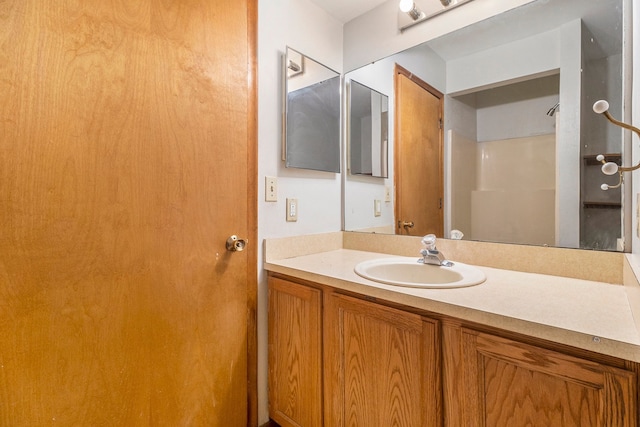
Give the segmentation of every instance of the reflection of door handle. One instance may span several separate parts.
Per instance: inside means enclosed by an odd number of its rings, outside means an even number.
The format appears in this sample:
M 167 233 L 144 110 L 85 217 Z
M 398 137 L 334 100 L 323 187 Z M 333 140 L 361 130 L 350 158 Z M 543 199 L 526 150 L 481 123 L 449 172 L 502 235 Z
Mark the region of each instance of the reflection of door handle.
M 227 239 L 226 244 L 226 249 L 233 252 L 238 251 L 238 252 L 244 250 L 245 247 L 248 242 L 246 239 L 241 239 L 236 236 L 237 235 L 232 235 Z
M 414 222 L 412 221 L 403 221 L 402 223 L 402 227 L 406 229 L 415 227 L 414 226 Z

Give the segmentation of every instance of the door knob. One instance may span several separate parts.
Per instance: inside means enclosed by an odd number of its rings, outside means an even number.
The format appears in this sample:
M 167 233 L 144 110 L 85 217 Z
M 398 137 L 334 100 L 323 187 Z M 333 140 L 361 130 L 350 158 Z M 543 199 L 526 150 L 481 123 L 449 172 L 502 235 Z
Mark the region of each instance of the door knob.
M 238 251 L 238 252 L 244 250 L 245 247 L 248 242 L 247 239 L 241 239 L 236 236 L 237 235 L 232 235 L 227 239 L 226 244 L 226 249 L 233 252 Z
M 403 221 L 402 223 L 402 227 L 406 229 L 415 227 L 414 226 L 414 222 L 412 221 Z

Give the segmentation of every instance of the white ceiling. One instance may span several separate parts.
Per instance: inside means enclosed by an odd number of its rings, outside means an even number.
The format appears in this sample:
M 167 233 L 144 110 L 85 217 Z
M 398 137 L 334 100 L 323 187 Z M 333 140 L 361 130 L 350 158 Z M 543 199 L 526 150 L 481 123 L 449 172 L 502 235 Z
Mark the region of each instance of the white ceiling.
M 310 0 L 314 3 L 327 12 L 335 18 L 344 23 L 348 22 L 354 18 L 363 14 L 383 3 L 384 3 L 388 0 Z

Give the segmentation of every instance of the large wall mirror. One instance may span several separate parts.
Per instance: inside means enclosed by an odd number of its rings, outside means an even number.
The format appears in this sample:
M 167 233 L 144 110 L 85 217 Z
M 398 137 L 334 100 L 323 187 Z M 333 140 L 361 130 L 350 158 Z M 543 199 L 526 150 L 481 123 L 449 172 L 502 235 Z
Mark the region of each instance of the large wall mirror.
M 341 77 L 337 72 L 293 49 L 287 48 L 283 61 L 284 93 L 284 111 L 283 148 L 282 152 L 286 167 L 308 169 L 331 172 L 340 172 L 340 149 L 341 97 L 340 93 Z
M 442 237 L 449 238 L 453 229 L 462 231 L 464 239 L 604 250 L 624 250 L 625 188 L 603 191 L 599 186 L 604 183 L 614 184 L 617 178 L 603 176 L 594 158 L 599 153 L 623 156 L 630 143 L 630 136 L 591 111 L 597 99 L 608 99 L 614 116 L 627 121 L 630 115 L 628 86 L 625 82 L 630 70 L 631 55 L 626 42 L 630 32 L 624 29 L 623 13 L 630 14 L 630 0 L 538 0 L 346 73 L 345 82 L 355 80 L 390 97 L 389 178 L 373 181 L 345 174 L 344 217 L 345 230 L 394 233 L 397 229 L 394 207 L 397 172 L 394 167 L 395 140 L 400 130 L 395 128 L 398 118 L 395 69 L 398 64 L 444 95 L 442 128 L 444 200 L 440 201 L 444 215 Z M 375 200 L 382 200 L 382 212 L 375 216 L 372 207 Z M 420 167 L 434 168 L 432 161 L 423 161 Z M 418 217 L 401 219 L 413 223 L 424 220 Z M 403 234 L 412 234 L 410 227 Z

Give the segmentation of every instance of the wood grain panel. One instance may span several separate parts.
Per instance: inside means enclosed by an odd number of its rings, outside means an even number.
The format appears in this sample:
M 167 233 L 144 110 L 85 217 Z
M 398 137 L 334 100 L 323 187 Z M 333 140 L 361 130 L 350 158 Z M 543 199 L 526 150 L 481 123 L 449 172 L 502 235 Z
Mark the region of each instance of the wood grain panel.
M 436 426 L 441 424 L 441 413 L 438 327 L 437 322 L 423 319 L 419 316 L 341 295 L 328 296 L 325 340 L 326 398 L 325 422 L 332 426 Z
M 637 407 L 636 394 L 637 379 L 635 373 L 498 337 L 463 329 L 462 342 L 466 362 L 463 368 L 464 377 L 469 391 L 465 396 L 465 425 L 506 426 L 521 425 L 542 426 L 630 426 L 635 425 Z
M 484 361 L 485 407 L 486 424 L 493 426 L 509 426 L 517 424 L 535 426 L 590 426 L 603 425 L 598 419 L 597 408 L 592 404 L 598 400 L 597 389 L 583 385 L 576 384 L 554 376 L 519 367 L 503 361 L 485 357 Z
M 73 1 L 7 0 L 0 7 L 0 224 L 0 425 L 247 425 L 247 286 L 256 280 L 246 275 L 253 251 L 229 255 L 223 245 L 230 233 L 246 236 L 253 232 L 256 217 L 246 192 L 253 182 L 254 142 L 249 140 L 252 96 L 248 82 L 250 60 L 248 7 L 255 2 L 223 0 L 103 0 Z
M 396 223 L 396 233 L 422 236 L 431 233 L 443 238 L 443 198 L 444 186 L 443 151 L 443 131 L 440 125 L 443 115 L 443 95 L 407 70 L 396 64 L 395 81 L 396 104 L 395 121 L 395 137 L 397 142 L 394 146 L 396 194 L 395 217 L 397 221 L 414 222 L 413 228 L 405 228 Z
M 443 424 L 446 426 L 463 426 L 467 416 L 465 416 L 465 396 L 470 399 L 478 400 L 469 395 L 475 388 L 470 389 L 465 386 L 464 377 L 460 374 L 463 370 L 464 357 L 462 353 L 462 336 L 460 324 L 446 320 L 442 322 L 442 379 L 443 401 Z
M 282 426 L 319 427 L 323 425 L 322 412 L 322 331 L 321 292 L 320 290 L 274 278 L 269 278 L 269 393 L 270 416 Z

